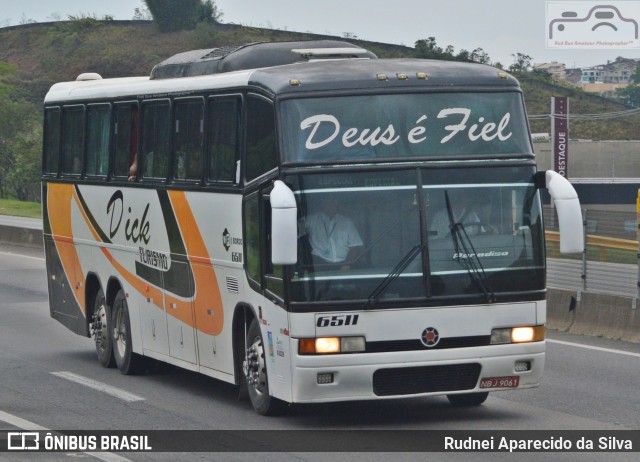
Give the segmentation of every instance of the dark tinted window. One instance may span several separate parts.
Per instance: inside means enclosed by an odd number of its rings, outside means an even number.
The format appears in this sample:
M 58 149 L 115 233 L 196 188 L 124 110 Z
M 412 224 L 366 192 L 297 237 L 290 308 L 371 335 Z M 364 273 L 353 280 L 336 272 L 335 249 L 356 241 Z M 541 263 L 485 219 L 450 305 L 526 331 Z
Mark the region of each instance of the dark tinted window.
M 167 176 L 170 151 L 170 106 L 169 102 L 164 102 L 147 103 L 143 108 L 142 154 L 143 172 L 143 177 L 148 178 L 165 179 Z
M 44 156 L 43 169 L 44 173 L 57 174 L 59 165 L 60 149 L 60 109 L 58 108 L 45 109 L 44 145 Z
M 87 159 L 86 176 L 106 176 L 108 172 L 109 148 L 110 134 L 109 130 L 110 124 L 110 105 L 100 105 L 96 106 L 89 106 L 87 109 Z
M 246 110 L 247 114 L 246 118 L 247 122 L 246 153 L 246 179 L 251 180 L 269 171 L 277 166 L 277 157 L 275 131 L 275 126 L 273 106 L 270 102 L 260 98 L 249 96 L 247 99 Z
M 182 180 L 199 180 L 202 178 L 203 156 L 203 136 L 204 104 L 202 100 L 188 100 L 175 102 L 175 146 L 174 169 L 174 178 Z
M 342 97 L 293 99 L 282 102 L 284 144 L 284 161 L 291 162 L 367 161 L 385 159 L 426 158 L 443 156 L 450 157 L 489 156 L 511 154 L 530 154 L 532 150 L 521 93 L 516 92 L 448 93 L 441 92 L 420 94 L 349 96 Z
M 256 194 L 246 201 L 244 213 L 245 217 L 246 260 L 246 268 L 249 278 L 259 283 L 261 270 L 260 257 L 260 230 L 258 194 Z
M 114 106 L 114 123 L 115 151 L 114 174 L 119 177 L 130 177 L 134 179 L 137 173 L 137 163 L 136 159 L 137 155 L 138 109 L 136 104 L 125 103 Z
M 236 182 L 236 176 L 238 157 L 240 117 L 240 98 L 216 98 L 209 101 L 209 179 L 218 182 Z
M 84 141 L 84 106 L 72 106 L 63 108 L 63 146 L 62 157 L 63 155 L 62 169 L 63 173 L 70 174 L 82 174 L 82 165 Z

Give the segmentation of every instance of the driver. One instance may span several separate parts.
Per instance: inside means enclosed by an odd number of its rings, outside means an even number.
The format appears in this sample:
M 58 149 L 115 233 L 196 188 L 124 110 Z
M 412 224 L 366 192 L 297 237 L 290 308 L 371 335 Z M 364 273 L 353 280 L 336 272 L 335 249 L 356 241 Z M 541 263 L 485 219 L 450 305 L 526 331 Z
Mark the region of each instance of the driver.
M 323 195 L 320 204 L 320 211 L 299 219 L 299 237 L 307 235 L 311 246 L 311 254 L 318 263 L 342 263 L 352 261 L 357 257 L 363 246 L 363 242 L 352 220 L 338 212 L 339 202 L 337 195 Z

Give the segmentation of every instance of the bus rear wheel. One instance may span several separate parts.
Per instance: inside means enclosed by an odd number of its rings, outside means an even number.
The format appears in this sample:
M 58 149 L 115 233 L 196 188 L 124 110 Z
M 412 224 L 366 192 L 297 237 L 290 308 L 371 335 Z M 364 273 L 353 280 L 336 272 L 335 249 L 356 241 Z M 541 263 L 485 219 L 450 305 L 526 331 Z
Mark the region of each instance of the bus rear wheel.
M 247 335 L 247 342 L 243 370 L 247 387 L 247 391 L 252 404 L 258 414 L 267 416 L 280 415 L 286 412 L 287 408 L 286 403 L 270 395 L 267 373 L 266 357 L 264 343 L 258 321 L 255 317 L 251 322 Z
M 133 375 L 142 371 L 144 357 L 133 352 L 130 319 L 126 297 L 123 290 L 121 288 L 116 295 L 113 306 L 112 319 L 112 324 L 113 350 L 115 362 L 120 372 L 126 375 Z
M 488 392 L 478 392 L 480 393 L 457 394 L 447 395 L 448 400 L 455 406 L 462 406 L 467 407 L 474 406 L 478 406 L 485 402 L 489 394 Z
M 111 327 L 111 310 L 107 303 L 102 289 L 99 289 L 95 299 L 92 320 L 90 324 L 90 331 L 94 341 L 99 362 L 104 367 L 108 368 L 116 366 L 113 353 L 112 336 L 110 335 Z

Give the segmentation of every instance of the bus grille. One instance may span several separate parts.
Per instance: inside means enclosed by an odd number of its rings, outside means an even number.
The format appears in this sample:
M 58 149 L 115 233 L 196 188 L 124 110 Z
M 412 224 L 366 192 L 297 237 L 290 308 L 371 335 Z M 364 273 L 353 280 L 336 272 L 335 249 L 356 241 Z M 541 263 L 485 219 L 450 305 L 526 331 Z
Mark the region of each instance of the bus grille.
M 432 350 L 462 348 L 486 346 L 490 345 L 491 335 L 486 336 L 476 336 L 460 337 L 442 338 L 438 344 L 432 347 L 426 347 L 419 339 L 407 340 L 401 340 L 379 341 L 367 342 L 366 349 L 366 353 L 396 352 L 401 351 L 409 351 Z
M 457 391 L 473 389 L 477 384 L 482 366 L 478 363 L 465 364 L 398 368 L 377 370 L 373 376 L 373 391 L 378 396 L 406 395 L 423 393 Z

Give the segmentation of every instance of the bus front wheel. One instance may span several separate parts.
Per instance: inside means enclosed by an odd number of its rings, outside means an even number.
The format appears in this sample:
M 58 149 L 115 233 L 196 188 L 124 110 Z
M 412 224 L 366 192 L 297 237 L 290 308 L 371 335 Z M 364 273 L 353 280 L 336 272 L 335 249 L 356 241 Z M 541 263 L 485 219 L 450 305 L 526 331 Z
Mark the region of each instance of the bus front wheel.
M 133 352 L 129 311 L 124 291 L 120 288 L 114 300 L 111 326 L 112 326 L 113 349 L 115 362 L 119 370 L 126 375 L 133 375 L 142 371 L 144 357 Z
M 287 409 L 286 403 L 270 395 L 267 373 L 265 346 L 258 321 L 255 317 L 251 322 L 248 330 L 245 357 L 243 365 L 243 372 L 245 376 L 248 394 L 254 408 L 258 414 L 268 416 L 283 414 Z

